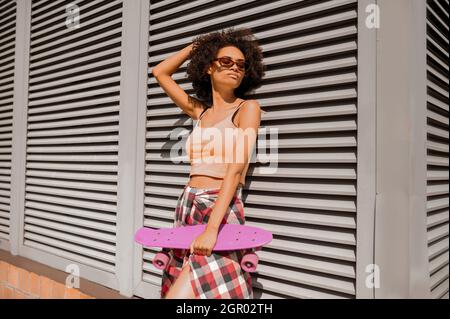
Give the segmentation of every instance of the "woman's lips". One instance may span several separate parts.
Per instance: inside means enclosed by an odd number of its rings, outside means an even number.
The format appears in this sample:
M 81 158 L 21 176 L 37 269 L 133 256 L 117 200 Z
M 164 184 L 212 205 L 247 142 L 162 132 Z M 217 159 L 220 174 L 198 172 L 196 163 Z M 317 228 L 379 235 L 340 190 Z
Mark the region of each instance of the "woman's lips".
M 228 74 L 229 76 L 235 79 L 237 79 L 237 76 L 233 74 Z

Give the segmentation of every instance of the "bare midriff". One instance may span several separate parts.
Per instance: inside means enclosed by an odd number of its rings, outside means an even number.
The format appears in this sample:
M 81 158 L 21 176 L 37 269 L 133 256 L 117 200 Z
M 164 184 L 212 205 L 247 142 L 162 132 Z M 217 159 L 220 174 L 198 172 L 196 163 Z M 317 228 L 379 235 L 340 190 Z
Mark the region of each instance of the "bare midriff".
M 219 178 L 203 175 L 192 175 L 188 183 L 189 186 L 195 188 L 203 188 L 201 189 L 210 188 L 221 188 L 223 182 L 223 178 Z M 238 186 L 243 186 L 240 182 Z

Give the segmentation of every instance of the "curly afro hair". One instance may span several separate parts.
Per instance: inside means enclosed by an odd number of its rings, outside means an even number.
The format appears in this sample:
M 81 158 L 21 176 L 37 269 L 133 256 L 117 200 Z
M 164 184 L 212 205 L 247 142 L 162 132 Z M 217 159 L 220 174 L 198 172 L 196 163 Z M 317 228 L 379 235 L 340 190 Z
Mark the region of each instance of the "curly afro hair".
M 241 50 L 244 55 L 247 64 L 245 74 L 239 87 L 235 89 L 234 93 L 236 97 L 244 99 L 249 92 L 261 86 L 262 79 L 266 71 L 266 67 L 262 62 L 263 57 L 262 51 L 254 37 L 251 30 L 247 28 L 242 28 L 236 29 L 232 27 L 229 29 L 197 36 L 193 41 L 193 46 L 189 58 L 191 59 L 187 66 L 187 71 L 188 78 L 192 83 L 196 96 L 201 100 L 210 105 L 212 104 L 212 89 L 210 77 L 206 70 L 220 49 L 227 46 L 234 46 Z

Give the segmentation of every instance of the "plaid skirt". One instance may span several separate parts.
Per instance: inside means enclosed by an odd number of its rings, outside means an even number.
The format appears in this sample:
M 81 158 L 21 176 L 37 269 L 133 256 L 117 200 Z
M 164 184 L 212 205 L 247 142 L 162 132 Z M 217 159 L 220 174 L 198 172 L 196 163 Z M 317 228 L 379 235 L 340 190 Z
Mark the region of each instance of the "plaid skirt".
M 244 254 L 255 250 L 251 249 L 244 250 L 212 252 L 210 256 L 191 254 L 189 250 L 171 249 L 162 249 L 171 256 L 171 261 L 163 272 L 161 284 L 161 298 L 165 298 L 167 293 L 180 274 L 182 267 L 189 263 L 190 269 L 189 275 L 192 288 L 196 299 L 253 299 L 252 279 L 250 273 L 241 270 L 240 262 Z M 221 189 L 215 188 L 206 189 L 196 188 L 186 185 L 182 193 L 179 197 L 175 211 L 174 227 L 189 225 L 206 224 L 209 219 L 213 206 Z M 239 184 L 221 223 L 245 224 L 244 209 L 242 198 L 242 186 Z

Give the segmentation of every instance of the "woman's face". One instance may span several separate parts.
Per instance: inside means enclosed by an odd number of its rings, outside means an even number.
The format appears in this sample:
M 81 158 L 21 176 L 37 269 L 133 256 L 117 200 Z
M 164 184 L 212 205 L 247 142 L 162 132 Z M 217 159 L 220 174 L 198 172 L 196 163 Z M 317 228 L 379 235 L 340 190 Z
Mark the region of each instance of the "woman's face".
M 240 86 L 245 74 L 245 69 L 243 70 L 238 67 L 236 63 L 230 66 L 226 66 L 221 65 L 220 61 L 217 60 L 212 62 L 207 72 L 210 76 L 213 83 L 215 87 L 230 87 L 234 89 Z M 245 62 L 245 57 L 241 50 L 233 46 L 228 46 L 220 49 L 217 54 L 215 58 L 229 57 L 235 62 Z

